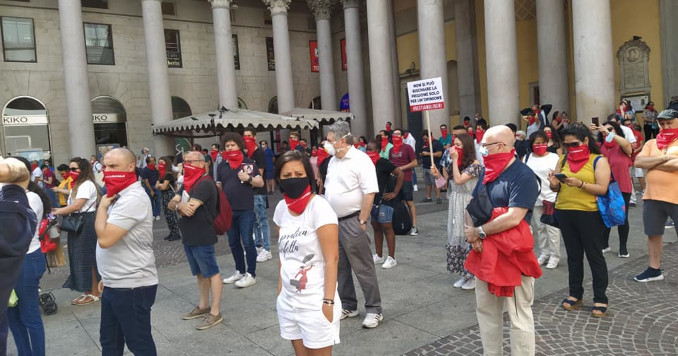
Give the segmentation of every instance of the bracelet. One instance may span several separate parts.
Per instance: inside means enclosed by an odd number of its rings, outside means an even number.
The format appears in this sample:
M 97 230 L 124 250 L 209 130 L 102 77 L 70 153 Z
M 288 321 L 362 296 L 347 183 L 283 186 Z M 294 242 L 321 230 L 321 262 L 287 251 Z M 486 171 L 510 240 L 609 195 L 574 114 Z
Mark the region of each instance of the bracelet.
M 323 299 L 323 304 L 333 305 L 335 304 L 333 300 L 331 299 Z
M 582 189 L 585 183 L 583 180 L 581 184 L 579 187 L 579 189 Z

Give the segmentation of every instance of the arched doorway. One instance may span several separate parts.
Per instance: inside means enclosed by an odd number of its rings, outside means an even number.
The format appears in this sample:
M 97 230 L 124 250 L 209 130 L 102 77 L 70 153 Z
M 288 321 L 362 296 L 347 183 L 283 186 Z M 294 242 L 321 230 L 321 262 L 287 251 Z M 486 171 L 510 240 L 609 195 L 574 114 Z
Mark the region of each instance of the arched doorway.
M 10 155 L 17 155 L 25 157 L 30 160 L 39 160 L 46 159 L 51 157 L 51 143 L 48 111 L 43 103 L 36 98 L 25 96 L 21 96 L 13 99 L 6 103 L 2 111 L 2 123 L 3 153 Z
M 192 115 L 192 111 L 190 106 L 183 98 L 176 96 L 172 96 L 171 99 L 173 116 L 173 120 L 174 120 Z M 190 150 L 192 143 L 189 139 L 185 138 L 175 138 L 175 147 L 177 152 L 186 151 Z
M 319 96 L 317 96 L 310 102 L 309 107 L 310 109 L 321 110 L 321 97 Z
M 125 107 L 118 100 L 109 96 L 99 96 L 91 100 L 93 118 L 95 141 L 100 158 L 110 149 L 118 147 L 126 147 L 128 143 L 126 128 L 126 122 L 127 120 Z
M 238 97 L 238 108 L 243 109 L 248 109 L 247 105 L 242 98 Z
M 268 106 L 268 112 L 270 113 L 277 114 L 278 112 L 278 100 L 277 96 L 274 96 L 274 97 L 270 99 Z

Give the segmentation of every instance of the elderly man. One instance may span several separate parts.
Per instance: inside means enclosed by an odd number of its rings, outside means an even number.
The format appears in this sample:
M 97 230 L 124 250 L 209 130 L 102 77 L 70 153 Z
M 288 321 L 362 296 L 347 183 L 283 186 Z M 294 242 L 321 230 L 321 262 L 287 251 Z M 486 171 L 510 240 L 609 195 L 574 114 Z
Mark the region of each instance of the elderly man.
M 674 183 L 678 178 L 678 110 L 668 109 L 662 111 L 657 118 L 657 122 L 661 130 L 656 139 L 649 140 L 635 159 L 635 168 L 647 169 L 645 194 L 642 198 L 644 202 L 643 207 L 643 214 L 644 230 L 648 238 L 649 264 L 648 269 L 634 277 L 635 281 L 642 282 L 658 281 L 664 279 L 661 269 L 662 243 L 665 226 L 668 218 L 678 221 L 678 189 Z
M 100 340 L 103 355 L 122 355 L 126 343 L 129 350 L 134 354 L 153 355 L 157 354 L 151 331 L 151 309 L 156 297 L 158 278 L 152 246 L 153 238 L 153 215 L 151 205 L 141 184 L 136 178 L 134 153 L 126 148 L 119 148 L 109 151 L 104 157 L 104 178 L 107 188 L 106 196 L 102 197 L 96 216 L 95 225 L 98 243 L 96 249 L 97 266 L 102 279 L 99 283 L 99 289 L 102 293 L 101 304 Z
M 464 266 L 478 278 L 475 291 L 477 305 L 476 309 L 480 332 L 485 355 L 502 355 L 502 346 L 503 308 L 507 309 L 511 322 L 510 334 L 512 355 L 535 355 L 535 338 L 534 323 L 531 306 L 534 294 L 534 278 L 541 276 L 541 270 L 532 249 L 533 239 L 529 229 L 532 209 L 540 191 L 535 176 L 531 169 L 515 158 L 514 146 L 515 136 L 509 127 L 497 126 L 486 131 L 481 142 L 481 149 L 485 158 L 485 169 L 473 193 L 474 199 L 482 199 L 481 190 L 485 190 L 490 203 L 494 209 L 493 218 L 485 222 L 469 223 L 468 216 L 465 232 L 467 241 L 472 244 L 473 249 Z M 508 249 L 516 251 L 509 257 L 501 252 Z M 473 213 L 471 203 L 468 212 Z
M 325 197 L 334 209 L 338 217 L 339 234 L 338 290 L 343 308 L 341 319 L 358 316 L 356 293 L 351 272 L 354 271 L 365 296 L 366 317 L 361 325 L 365 328 L 376 328 L 383 319 L 380 294 L 374 262 L 370 250 L 370 242 L 365 228 L 370 215 L 375 195 L 379 190 L 375 169 L 371 159 L 364 153 L 354 147 L 348 123 L 339 122 L 330 126 L 325 147 L 329 154 L 334 156 L 329 163 L 325 186 Z

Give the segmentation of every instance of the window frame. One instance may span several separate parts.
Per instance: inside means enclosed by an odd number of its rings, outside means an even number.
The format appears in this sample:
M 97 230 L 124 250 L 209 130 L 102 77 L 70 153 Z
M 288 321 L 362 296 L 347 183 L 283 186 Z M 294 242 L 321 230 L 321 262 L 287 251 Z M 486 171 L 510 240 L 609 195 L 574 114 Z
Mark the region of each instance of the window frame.
M 165 40 L 166 54 L 169 54 L 168 44 L 167 37 L 167 33 L 168 31 L 176 33 L 176 39 L 178 51 L 179 61 L 179 65 L 177 66 L 170 65 L 170 60 L 168 55 L 167 60 L 167 64 L 168 68 L 183 68 L 183 58 L 182 54 L 180 34 L 180 30 L 176 29 L 164 29 L 165 36 Z
M 3 58 L 4 62 L 23 63 L 38 63 L 37 56 L 36 34 L 35 32 L 35 22 L 33 18 L 26 17 L 6 16 L 0 16 L 0 35 L 2 43 Z M 32 41 L 34 56 L 35 59 L 31 61 L 17 60 L 12 60 L 7 58 L 7 47 L 5 43 L 4 32 L 4 26 L 3 26 L 5 17 L 6 18 L 23 19 L 27 19 L 31 21 L 32 37 Z M 12 51 L 17 49 L 9 49 Z
M 116 62 L 115 61 L 115 54 L 113 36 L 112 25 L 103 23 L 83 22 L 83 33 L 85 44 L 86 60 L 88 65 L 110 65 L 115 66 Z M 92 63 L 89 58 L 87 54 L 87 34 L 85 29 L 87 25 L 91 25 L 106 26 L 108 27 L 108 36 L 110 40 L 110 47 L 112 54 L 112 63 Z M 107 48 L 109 47 L 104 47 Z
M 81 0 L 81 7 L 83 8 L 100 9 L 108 10 L 109 8 L 109 1 L 107 0 L 104 1 L 105 5 L 105 7 L 93 6 L 87 6 L 83 3 L 87 0 Z

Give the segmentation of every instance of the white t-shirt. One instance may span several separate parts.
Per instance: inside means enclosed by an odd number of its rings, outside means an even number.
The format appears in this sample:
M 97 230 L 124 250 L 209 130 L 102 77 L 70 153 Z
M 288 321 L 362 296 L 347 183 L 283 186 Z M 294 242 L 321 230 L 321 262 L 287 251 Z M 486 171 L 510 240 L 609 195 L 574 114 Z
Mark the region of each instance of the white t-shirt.
M 325 262 L 320 243 L 316 232 L 318 228 L 331 224 L 338 224 L 337 216 L 327 201 L 319 196 L 314 196 L 308 203 L 303 213 L 298 216 L 292 216 L 288 209 L 285 201 L 281 200 L 276 207 L 273 220 L 280 228 L 278 245 L 281 266 L 280 271 L 282 282 L 282 290 L 280 296 L 287 303 L 295 307 L 318 310 L 322 308 L 322 300 L 324 296 L 324 284 Z
M 40 188 L 44 188 L 44 184 L 42 181 L 38 181 L 36 182 L 36 178 L 42 178 L 43 176 L 43 172 L 39 166 L 32 171 L 31 176 L 31 181 L 32 181 L 37 183 Z
M 35 233 L 32 239 L 27 253 L 31 253 L 35 251 L 40 248 L 39 233 L 40 227 L 39 229 L 40 221 L 42 220 L 44 209 L 42 201 L 38 194 L 30 191 L 26 191 L 26 194 L 30 207 L 36 215 L 38 223 Z
M 351 145 L 343 158 L 331 157 L 328 166 L 328 170 L 326 179 L 324 183 L 325 187 L 325 197 L 339 217 L 345 217 L 361 209 L 362 202 L 364 194 L 377 193 L 379 190 L 374 164 L 367 154 L 362 152 Z
M 68 205 L 72 204 L 75 200 L 80 199 L 88 199 L 83 206 L 77 213 L 92 212 L 96 211 L 97 189 L 95 185 L 92 181 L 87 180 L 78 187 L 77 192 L 77 196 L 73 198 L 73 192 L 75 189 L 72 190 L 67 202 L 67 206 Z
M 541 190 L 537 200 L 534 206 L 543 206 L 542 201 L 546 200 L 554 203 L 557 195 L 558 194 L 550 189 L 550 183 L 548 179 L 548 174 L 556 170 L 560 156 L 554 153 L 548 152 L 544 157 L 538 157 L 532 153 L 525 156 L 524 160 L 527 159 L 526 165 L 538 176 L 541 182 Z
M 620 126 L 624 134 L 626 140 L 633 146 L 637 141 L 633 132 L 629 127 L 624 126 Z

